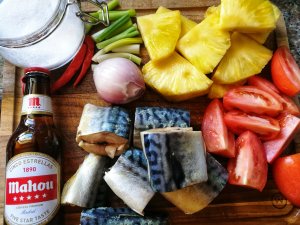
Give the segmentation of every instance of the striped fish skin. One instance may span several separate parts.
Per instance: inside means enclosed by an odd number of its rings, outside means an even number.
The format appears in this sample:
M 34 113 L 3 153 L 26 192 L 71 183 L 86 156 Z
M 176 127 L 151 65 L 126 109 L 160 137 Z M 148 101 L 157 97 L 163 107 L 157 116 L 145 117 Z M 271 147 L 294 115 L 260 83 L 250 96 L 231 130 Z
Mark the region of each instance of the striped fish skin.
M 143 149 L 148 163 L 148 174 L 152 189 L 156 192 L 168 192 L 173 191 L 195 184 L 207 181 L 207 171 L 205 155 L 205 147 L 201 131 L 190 131 L 178 130 L 178 128 L 174 128 L 174 131 L 170 131 L 170 129 L 166 127 L 166 132 L 161 131 L 159 132 L 145 131 L 141 133 L 143 145 Z
M 162 193 L 163 196 L 177 207 L 187 214 L 192 214 L 197 212 L 208 206 L 220 193 L 226 185 L 228 178 L 228 173 L 226 169 L 212 156 L 208 152 L 206 158 L 207 164 L 208 178 L 207 182 L 202 183 L 191 186 L 178 190 L 174 192 L 168 192 Z
M 142 145 L 140 136 L 140 132 L 147 130 L 156 128 L 175 127 L 190 127 L 190 115 L 189 111 L 181 109 L 173 108 L 151 107 L 138 107 L 135 112 L 134 133 L 134 146 L 138 148 L 142 148 Z
M 168 225 L 167 217 L 158 215 L 147 215 L 143 217 L 137 214 L 128 208 L 106 208 L 103 207 L 99 208 L 95 208 L 91 209 L 83 210 L 81 214 L 80 223 L 82 225 Z
M 129 117 L 129 113 L 125 109 L 116 106 L 112 107 L 101 107 L 90 104 L 86 104 L 83 110 L 79 125 L 77 130 L 76 141 L 81 148 L 88 152 L 100 155 L 107 155 L 112 158 L 116 155 L 120 155 L 128 146 L 128 142 L 130 131 L 131 122 Z
M 143 151 L 138 149 L 131 149 L 128 150 L 120 156 L 114 166 L 105 174 L 104 179 L 108 185 L 116 195 L 120 198 L 133 210 L 143 216 L 143 211 L 146 206 L 153 196 L 155 194 L 151 188 L 148 178 L 147 166 L 147 162 L 145 157 Z
M 82 115 L 82 119 L 80 121 L 79 128 L 82 127 L 78 132 L 81 132 L 77 135 L 84 135 L 96 133 L 101 132 L 110 132 L 114 133 L 119 136 L 127 139 L 129 138 L 130 126 L 130 121 L 129 114 L 126 109 L 117 106 L 109 107 L 102 107 L 93 105 L 88 103 L 84 107 Z
M 82 207 L 94 207 L 96 202 L 98 189 L 99 185 L 103 179 L 104 171 L 108 162 L 108 158 L 100 156 L 91 153 L 87 155 L 77 171 L 65 184 L 63 190 L 61 200 L 61 204 L 65 204 L 74 205 Z

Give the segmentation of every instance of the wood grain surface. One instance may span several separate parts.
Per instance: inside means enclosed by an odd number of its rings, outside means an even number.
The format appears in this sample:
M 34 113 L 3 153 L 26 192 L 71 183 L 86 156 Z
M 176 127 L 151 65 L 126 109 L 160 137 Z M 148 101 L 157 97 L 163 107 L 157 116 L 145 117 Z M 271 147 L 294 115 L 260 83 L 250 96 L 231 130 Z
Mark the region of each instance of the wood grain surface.
M 275 185 L 269 173 L 269 179 L 263 192 L 259 192 L 254 190 L 228 185 L 225 189 L 207 208 L 193 215 L 186 215 L 171 204 L 158 194 L 152 199 L 146 209 L 150 211 L 168 213 L 170 224 L 179 225 L 183 225 L 187 224 L 192 225 L 209 225 L 214 224 L 229 225 L 233 224 L 249 225 L 261 223 L 262 224 L 282 225 L 289 224 L 300 224 L 298 209 L 294 207 L 280 194 Z M 105 106 L 109 105 L 99 98 L 92 80 L 91 70 L 78 88 L 74 88 L 70 85 L 60 91 L 52 97 L 56 125 L 61 135 L 63 151 L 63 182 L 67 181 L 75 172 L 86 154 L 83 150 L 78 147 L 75 141 L 76 130 L 79 122 L 83 107 L 87 103 Z M 1 192 L 0 205 L 0 214 L 3 214 L 3 193 L 4 187 L 5 149 L 7 141 L 13 129 L 15 129 L 20 118 L 22 98 L 21 89 L 19 80 L 22 74 L 22 70 L 16 68 L 12 65 L 6 62 L 4 74 L 4 89 L 1 114 L 0 135 L 0 188 Z M 220 2 L 216 0 L 193 0 L 189 1 L 169 0 L 138 0 L 134 1 L 126 0 L 119 0 L 123 8 L 136 8 L 138 15 L 142 15 L 154 12 L 161 5 L 173 9 L 180 9 L 182 14 L 198 22 L 202 20 L 204 12 L 208 6 L 215 5 Z M 210 100 L 206 96 L 200 97 L 180 103 L 169 103 L 148 88 L 142 99 L 124 106 L 134 112 L 135 106 L 151 106 L 180 107 L 191 111 L 192 125 L 196 130 L 200 130 L 203 112 Z M 63 217 L 62 225 L 74 225 L 79 223 L 81 209 L 77 207 L 62 207 Z M 107 193 L 109 200 L 109 206 L 125 206 L 123 202 L 110 191 Z M 98 9 L 89 3 L 83 2 L 81 7 L 86 11 L 93 11 Z M 288 152 L 295 152 L 298 147 L 300 142 L 298 137 L 294 144 L 287 149 Z M 273 33 L 268 41 L 267 47 L 275 49 L 275 39 Z M 141 53 L 143 57 L 143 64 L 148 61 L 146 50 L 144 48 Z M 61 71 L 55 71 L 52 75 L 52 80 L 55 80 L 59 75 Z M 270 68 L 266 67 L 264 73 L 268 74 Z M 0 225 L 4 222 L 0 220 Z

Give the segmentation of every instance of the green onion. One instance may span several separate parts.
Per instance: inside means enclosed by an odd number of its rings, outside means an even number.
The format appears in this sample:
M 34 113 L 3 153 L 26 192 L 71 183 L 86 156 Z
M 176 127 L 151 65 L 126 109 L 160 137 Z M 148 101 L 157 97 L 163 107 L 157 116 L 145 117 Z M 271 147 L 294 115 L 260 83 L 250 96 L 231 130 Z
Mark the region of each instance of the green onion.
M 131 45 L 126 45 L 112 49 L 111 51 L 117 53 L 122 53 L 122 52 L 134 54 L 139 55 L 140 53 L 140 44 L 129 44 Z
M 101 63 L 103 61 L 107 59 L 114 58 L 119 58 L 119 57 L 128 59 L 137 64 L 140 65 L 142 60 L 141 59 L 141 58 L 133 54 L 129 53 L 124 53 L 125 52 L 121 53 L 109 53 L 97 56 L 95 59 L 92 60 L 95 62 Z
M 113 11 L 109 11 L 109 19 L 112 21 L 116 20 L 122 16 L 125 15 L 130 15 L 128 16 L 132 17 L 136 16 L 136 11 L 133 9 L 129 9 L 127 10 L 123 10 Z
M 121 33 L 111 38 L 101 42 L 97 43 L 97 48 L 100 49 L 101 49 L 110 44 L 121 39 L 127 38 L 134 37 L 138 35 L 139 35 L 139 30 L 138 32 L 136 25 L 135 27 L 134 25 L 129 28 Z
M 114 21 L 125 15 L 130 15 L 128 16 L 132 17 L 136 16 L 136 11 L 134 9 L 130 9 L 128 10 L 123 10 L 109 11 L 109 19 L 110 21 Z M 99 11 L 97 12 L 89 14 L 96 17 L 102 18 L 102 11 Z
M 126 24 L 121 27 L 120 27 L 112 32 L 111 34 L 106 37 L 106 39 L 108 39 L 114 36 L 119 34 L 120 33 L 124 31 L 132 26 L 133 26 L 133 24 L 130 18 L 129 20 Z
M 98 51 L 96 55 L 99 54 L 99 55 L 104 54 L 110 51 L 115 48 L 126 45 L 133 44 L 139 44 L 143 43 L 143 41 L 141 37 L 136 37 L 138 38 L 127 38 L 116 41 L 108 45 L 99 51 Z
M 117 7 L 118 5 L 119 7 L 119 0 L 114 0 L 110 1 L 107 3 L 108 7 L 108 9 L 109 11 Z
M 107 38 L 109 38 L 112 33 L 116 30 L 122 27 L 129 21 L 130 21 L 130 17 L 129 15 L 125 15 L 119 18 L 119 19 L 115 21 L 109 26 L 92 35 L 92 37 L 95 42 L 99 42 L 106 39 Z
M 90 31 L 93 26 L 93 24 L 85 23 L 84 24 L 85 30 L 85 34 L 86 34 Z
M 119 0 L 113 0 L 107 3 L 108 7 L 109 12 L 111 9 L 112 10 L 118 6 L 119 6 Z M 94 25 L 94 24 L 85 23 L 84 25 L 85 27 L 85 34 L 87 34 L 91 29 Z M 103 12 L 100 9 L 98 12 L 94 12 L 88 13 L 92 16 L 96 18 L 100 18 L 99 14 Z M 135 15 L 135 10 L 133 9 L 134 12 L 133 12 L 129 10 L 128 14 L 132 17 L 131 15 L 134 13 Z M 91 17 L 91 21 L 94 22 L 96 22 L 96 20 L 93 20 Z M 120 16 L 116 18 L 122 17 Z M 101 17 L 102 19 L 102 14 Z M 110 16 L 110 12 L 109 13 Z M 114 17 L 116 17 L 115 15 Z

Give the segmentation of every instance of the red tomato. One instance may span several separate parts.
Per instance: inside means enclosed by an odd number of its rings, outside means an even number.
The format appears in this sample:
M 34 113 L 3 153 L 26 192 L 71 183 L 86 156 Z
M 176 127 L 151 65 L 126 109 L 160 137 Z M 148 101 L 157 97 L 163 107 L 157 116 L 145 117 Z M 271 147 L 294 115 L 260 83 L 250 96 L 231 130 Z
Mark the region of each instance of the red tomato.
M 207 107 L 204 113 L 202 124 L 202 130 L 203 136 L 208 152 L 209 152 L 221 155 L 225 157 L 235 157 L 234 137 L 227 129 L 224 122 L 224 113 L 222 103 L 218 99 L 214 99 Z
M 278 119 L 280 127 L 280 131 L 278 135 L 275 139 L 264 142 L 264 146 L 266 154 L 267 160 L 271 164 L 287 147 L 292 140 L 299 129 L 300 127 L 300 119 L 290 114 L 282 114 Z
M 266 183 L 267 179 L 267 175 L 268 167 L 265 154 L 262 143 L 258 137 L 254 133 L 250 131 L 246 131 L 239 136 L 236 141 L 236 148 L 237 154 L 235 158 L 229 159 L 227 169 L 228 169 L 229 177 L 228 181 L 230 184 L 249 187 L 262 191 Z
M 261 77 L 257 75 L 250 77 L 247 81 L 249 85 L 254 86 L 260 89 L 268 92 L 269 93 L 276 92 L 274 93 L 280 94 L 280 91 L 269 81 L 268 80 Z
M 241 86 L 243 87 L 238 87 L 230 90 L 224 95 L 223 100 L 224 108 L 227 110 L 239 109 L 245 112 L 249 113 L 264 114 L 272 116 L 275 116 L 282 111 L 283 108 L 281 103 L 269 93 L 258 88 L 253 86 Z
M 279 122 L 276 119 L 266 116 L 251 115 L 240 111 L 234 110 L 236 111 L 230 111 L 225 114 L 224 119 L 225 123 L 229 129 L 230 130 L 235 134 L 240 134 L 248 130 L 249 130 L 255 133 L 263 140 L 269 140 L 273 139 L 279 134 L 280 130 Z
M 291 54 L 288 48 L 284 46 L 282 46 L 276 50 L 272 58 L 271 65 L 271 73 L 273 81 L 279 90 L 285 94 L 289 96 L 294 96 L 298 93 L 300 92 L 300 69 L 295 60 Z
M 276 184 L 279 190 L 290 202 L 300 208 L 300 154 L 299 152 L 298 154 L 296 154 L 280 158 L 279 158 L 274 162 L 273 167 L 273 176 Z
M 273 83 L 272 83 L 266 79 L 263 78 L 256 75 L 257 76 L 250 77 L 248 80 L 248 84 L 256 87 L 271 94 L 272 95 L 278 100 L 282 103 L 284 113 L 285 112 L 294 115 L 298 116 L 300 115 L 300 111 L 298 106 L 296 104 L 292 99 L 285 95 L 280 93 L 280 92 Z

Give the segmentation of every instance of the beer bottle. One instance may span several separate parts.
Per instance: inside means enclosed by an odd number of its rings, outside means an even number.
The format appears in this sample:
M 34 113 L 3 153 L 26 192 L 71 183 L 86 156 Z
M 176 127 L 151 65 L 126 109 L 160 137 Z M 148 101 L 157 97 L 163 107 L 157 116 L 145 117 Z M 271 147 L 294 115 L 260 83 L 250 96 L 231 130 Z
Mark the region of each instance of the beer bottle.
M 6 171 L 5 204 L 4 215 L 5 223 L 11 225 L 61 224 L 58 211 L 60 206 L 60 164 L 61 152 L 58 137 L 55 131 L 50 94 L 50 85 L 49 70 L 35 67 L 25 69 L 25 74 L 22 79 L 24 86 L 24 92 L 21 117 L 19 125 L 8 141 L 6 153 L 7 159 Z

